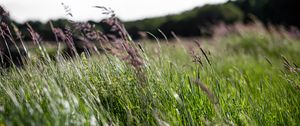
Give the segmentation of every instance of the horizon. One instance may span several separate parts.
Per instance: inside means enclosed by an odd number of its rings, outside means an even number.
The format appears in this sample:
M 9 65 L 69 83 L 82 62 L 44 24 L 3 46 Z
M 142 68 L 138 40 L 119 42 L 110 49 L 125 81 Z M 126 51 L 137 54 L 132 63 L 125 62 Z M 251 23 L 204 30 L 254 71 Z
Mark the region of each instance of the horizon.
M 106 17 L 105 15 L 101 14 L 102 10 L 92 7 L 95 6 L 104 6 L 113 9 L 115 12 L 117 17 L 124 21 L 130 21 L 139 20 L 147 18 L 157 17 L 180 13 L 198 7 L 202 6 L 206 4 L 214 4 L 223 3 L 228 0 L 204 0 L 200 1 L 196 0 L 183 1 L 179 0 L 166 0 L 162 1 L 156 0 L 149 1 L 129 0 L 125 1 L 109 0 L 90 0 L 82 1 L 60 0 L 48 0 L 44 1 L 38 0 L 28 0 L 24 1 L 12 0 L 7 0 L 0 3 L 10 14 L 11 19 L 19 23 L 22 23 L 28 21 L 37 21 L 46 22 L 50 20 L 63 19 L 61 18 L 77 21 L 87 21 L 91 20 L 94 21 L 98 21 Z M 67 15 L 66 10 L 63 8 L 66 6 L 70 7 L 68 11 L 72 13 L 73 17 Z M 155 6 L 155 9 L 152 7 Z

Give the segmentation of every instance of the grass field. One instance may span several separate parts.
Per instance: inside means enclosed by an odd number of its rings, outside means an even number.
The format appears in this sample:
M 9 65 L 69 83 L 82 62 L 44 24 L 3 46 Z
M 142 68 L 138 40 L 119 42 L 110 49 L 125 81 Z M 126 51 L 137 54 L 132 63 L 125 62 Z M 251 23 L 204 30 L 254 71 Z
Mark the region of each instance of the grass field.
M 173 125 L 290 125 L 299 125 L 300 119 L 300 68 L 296 66 L 300 64 L 300 40 L 284 34 L 269 33 L 263 30 L 255 30 L 251 29 L 229 34 L 225 36 L 201 40 L 199 47 L 192 40 L 188 42 L 184 40 L 164 42 L 141 42 L 144 52 L 140 51 L 144 63 L 142 67 L 137 68 L 125 61 L 111 55 L 101 55 L 88 58 L 83 55 L 75 59 L 53 61 L 32 59 L 24 68 L 11 68 L 2 71 L 0 78 L 0 126 L 19 125 L 93 125 L 160 125 L 164 126 Z

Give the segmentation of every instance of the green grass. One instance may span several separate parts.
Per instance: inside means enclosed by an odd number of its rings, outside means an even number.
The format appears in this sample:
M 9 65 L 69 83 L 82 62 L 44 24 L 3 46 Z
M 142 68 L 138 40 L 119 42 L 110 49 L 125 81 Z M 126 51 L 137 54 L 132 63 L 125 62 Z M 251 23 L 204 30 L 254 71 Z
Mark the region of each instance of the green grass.
M 216 40 L 206 40 L 202 45 L 211 63 L 210 66 L 202 52 L 194 45 L 195 55 L 200 56 L 202 65 L 194 61 L 186 48 L 187 43 L 160 43 L 161 49 L 154 43 L 143 43 L 142 45 L 146 51 L 144 55 L 145 65 L 141 70 L 137 70 L 129 64 L 113 56 L 97 56 L 88 59 L 83 55 L 79 58 L 71 60 L 62 60 L 58 62 L 32 59 L 24 68 L 13 68 L 3 71 L 0 80 L 0 126 L 13 125 L 120 125 L 271 125 L 298 125 L 300 121 L 300 87 L 299 68 L 291 66 L 287 69 L 284 65 L 284 56 L 290 64 L 300 65 L 300 40 L 287 37 L 277 37 L 264 32 L 252 33 L 233 34 Z

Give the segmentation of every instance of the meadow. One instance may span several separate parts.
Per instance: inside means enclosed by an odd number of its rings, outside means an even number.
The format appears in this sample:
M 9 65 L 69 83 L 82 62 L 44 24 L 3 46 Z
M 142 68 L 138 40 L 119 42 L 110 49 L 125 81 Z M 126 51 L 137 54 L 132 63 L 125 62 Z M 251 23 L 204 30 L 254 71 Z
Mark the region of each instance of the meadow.
M 299 125 L 300 119 L 300 67 L 300 39 L 284 31 L 269 31 L 257 26 L 241 28 L 237 31 L 207 39 L 183 39 L 179 38 L 172 40 L 142 40 L 139 44 L 129 41 L 133 46 L 137 47 L 141 64 L 138 65 L 110 53 L 99 54 L 89 57 L 83 54 L 78 54 L 76 58 L 70 59 L 57 55 L 57 60 L 48 59 L 47 50 L 41 44 L 41 58 L 30 57 L 26 65 L 20 68 L 16 67 L 1 70 L 0 83 L 0 126 L 21 125 L 84 125 L 89 126 L 104 125 L 108 126 L 119 125 L 159 125 L 163 126 L 176 125 L 268 125 Z

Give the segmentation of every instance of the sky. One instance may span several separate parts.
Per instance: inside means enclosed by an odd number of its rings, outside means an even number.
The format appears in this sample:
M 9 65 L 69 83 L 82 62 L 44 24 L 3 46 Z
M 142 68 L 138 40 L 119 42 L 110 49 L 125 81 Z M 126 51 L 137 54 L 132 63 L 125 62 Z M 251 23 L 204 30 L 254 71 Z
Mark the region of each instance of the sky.
M 0 5 L 4 6 L 5 9 L 9 11 L 11 18 L 19 22 L 23 22 L 29 20 L 39 20 L 45 22 L 51 19 L 66 18 L 77 21 L 82 21 L 91 20 L 98 21 L 106 17 L 102 13 L 101 9 L 94 8 L 93 6 L 103 6 L 108 7 L 114 10 L 117 16 L 122 20 L 128 21 L 132 20 L 136 20 L 146 18 L 166 15 L 179 13 L 193 8 L 198 6 L 202 6 L 205 4 L 212 4 L 225 2 L 228 0 L 1 0 Z M 74 17 L 68 16 L 64 8 L 66 6 L 70 7 L 69 8 Z M 61 4 L 64 3 L 64 5 Z

